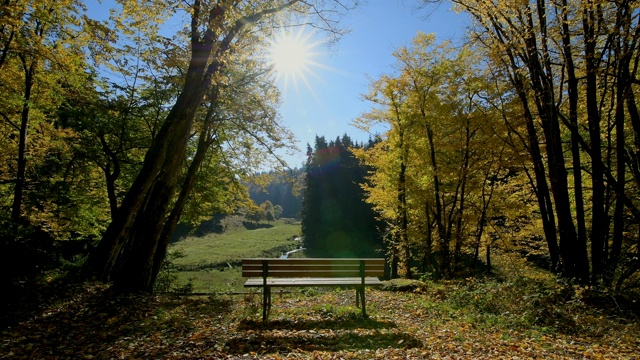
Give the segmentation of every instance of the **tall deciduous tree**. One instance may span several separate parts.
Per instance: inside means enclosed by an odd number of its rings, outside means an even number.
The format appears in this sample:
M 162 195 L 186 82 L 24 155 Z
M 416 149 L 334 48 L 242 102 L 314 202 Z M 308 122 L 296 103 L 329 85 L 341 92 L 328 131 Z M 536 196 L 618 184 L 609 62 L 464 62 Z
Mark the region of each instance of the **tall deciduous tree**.
M 240 3 L 229 0 L 222 0 L 211 3 L 196 0 L 185 9 L 191 20 L 189 28 L 190 58 L 181 91 L 150 146 L 140 172 L 123 200 L 116 216 L 107 229 L 99 245 L 87 262 L 89 272 L 103 280 L 114 280 L 116 286 L 124 291 L 141 290 L 151 290 L 157 273 L 154 269 L 157 254 L 163 253 L 161 238 L 163 233 L 172 232 L 165 226 L 189 141 L 191 130 L 199 108 L 212 86 L 219 81 L 222 71 L 227 67 L 233 53 L 242 50 L 241 46 L 251 46 L 252 32 L 264 26 L 276 14 L 289 8 L 299 11 L 313 13 L 325 21 L 323 26 L 333 26 L 335 18 L 323 17 L 321 11 L 326 8 L 328 14 L 339 14 L 345 9 L 341 3 L 332 1 L 313 4 L 296 0 Z
M 448 43 L 436 44 L 434 35 L 418 34 L 409 48 L 402 48 L 395 52 L 399 74 L 395 76 L 385 76 L 373 83 L 371 92 L 366 98 L 376 104 L 376 109 L 365 114 L 354 123 L 365 130 L 377 123 L 385 123 L 389 128 L 382 141 L 372 149 L 356 152 L 359 158 L 375 169 L 370 179 L 372 185 L 364 184 L 369 200 L 390 228 L 389 252 L 392 259 L 392 275 L 411 276 L 414 253 L 421 253 L 424 271 L 449 276 L 460 264 L 464 250 L 472 246 L 467 239 L 475 233 L 477 249 L 482 234 L 492 196 L 485 193 L 492 192 L 505 167 L 503 159 L 504 148 L 496 135 L 497 127 L 503 130 L 498 112 L 489 106 L 489 96 L 494 96 L 487 80 L 479 70 L 478 60 L 467 47 L 457 51 Z M 480 209 L 478 218 L 472 210 Z M 398 264 L 403 265 L 400 270 L 395 269 Z
M 632 1 L 602 1 L 598 0 L 513 2 L 490 0 L 473 1 L 455 0 L 457 5 L 472 16 L 475 21 L 473 36 L 483 46 L 494 63 L 506 70 L 523 106 L 541 213 L 547 213 L 545 232 L 552 258 L 555 252 L 554 224 L 560 237 L 559 251 L 565 276 L 596 283 L 603 279 L 610 285 L 617 272 L 621 279 L 638 268 L 634 261 L 625 261 L 626 269 L 620 269 L 618 259 L 622 246 L 630 252 L 637 252 L 639 239 L 625 238 L 621 229 L 640 223 L 636 197 L 638 186 L 630 187 L 628 169 L 634 169 L 634 162 L 627 149 L 637 147 L 637 133 L 631 134 L 626 123 L 637 119 L 633 82 L 636 76 L 640 30 L 638 4 Z M 546 184 L 550 184 L 553 208 L 545 192 Z M 537 154 L 537 143 L 545 144 L 545 154 Z M 587 245 L 590 241 L 591 247 L 589 264 Z M 581 160 L 584 155 L 589 159 L 588 163 Z M 634 220 L 625 224 L 624 217 Z
M 0 12 L 0 65 L 1 73 L 0 90 L 3 95 L 0 101 L 0 116 L 5 136 L 2 140 L 3 156 L 7 156 L 6 167 L 2 172 L 3 183 L 11 183 L 12 189 L 10 219 L 16 231 L 19 224 L 26 225 L 30 216 L 40 217 L 33 208 L 45 209 L 46 200 L 41 199 L 40 205 L 30 204 L 25 205 L 25 199 L 34 189 L 32 177 L 38 173 L 33 171 L 39 165 L 44 165 L 49 152 L 64 151 L 64 139 L 72 135 L 55 126 L 56 114 L 65 97 L 71 95 L 86 80 L 82 38 L 78 35 L 79 15 L 82 5 L 76 0 L 60 1 L 5 1 Z

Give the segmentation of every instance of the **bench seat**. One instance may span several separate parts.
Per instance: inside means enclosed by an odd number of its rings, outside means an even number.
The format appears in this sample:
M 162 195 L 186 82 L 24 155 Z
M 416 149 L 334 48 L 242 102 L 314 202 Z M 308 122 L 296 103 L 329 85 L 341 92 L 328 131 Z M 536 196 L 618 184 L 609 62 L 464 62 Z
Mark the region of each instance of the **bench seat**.
M 366 317 L 365 286 L 383 286 L 378 277 L 384 277 L 385 260 L 377 258 L 303 258 L 283 259 L 255 258 L 253 259 L 242 259 L 242 276 L 249 278 L 244 284 L 244 288 L 263 288 L 263 321 L 267 320 L 271 305 L 271 287 L 347 287 L 356 289 L 356 306 L 361 308 L 363 316 Z
M 267 286 L 280 287 L 320 287 L 324 286 L 337 287 L 343 286 L 347 287 L 362 286 L 361 278 L 357 277 L 349 277 L 347 278 L 267 278 Z M 245 282 L 244 287 L 264 287 L 263 279 L 259 278 L 250 278 Z M 365 286 L 381 286 L 384 284 L 376 277 L 365 277 Z

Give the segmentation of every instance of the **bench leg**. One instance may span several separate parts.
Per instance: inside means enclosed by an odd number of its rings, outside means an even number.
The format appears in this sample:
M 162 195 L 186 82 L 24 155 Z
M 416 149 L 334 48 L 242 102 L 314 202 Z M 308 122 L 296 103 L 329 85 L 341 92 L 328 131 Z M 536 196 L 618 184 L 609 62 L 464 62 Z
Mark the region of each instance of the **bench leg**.
M 362 313 L 364 318 L 366 318 L 367 317 L 366 310 L 365 290 L 365 288 L 363 285 L 360 289 L 360 294 L 362 305 Z
M 365 294 L 365 288 L 366 287 L 362 286 L 356 288 L 356 307 L 361 308 L 363 316 L 366 317 Z
M 263 288 L 263 321 L 265 321 L 268 319 L 268 315 L 270 311 L 271 307 L 271 291 L 270 287 L 267 287 Z

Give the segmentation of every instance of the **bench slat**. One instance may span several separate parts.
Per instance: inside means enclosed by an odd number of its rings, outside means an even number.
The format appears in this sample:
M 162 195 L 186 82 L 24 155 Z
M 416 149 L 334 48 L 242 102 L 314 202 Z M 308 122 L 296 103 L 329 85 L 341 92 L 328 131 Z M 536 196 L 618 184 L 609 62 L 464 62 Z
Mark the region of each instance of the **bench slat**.
M 294 270 L 285 270 L 273 271 L 269 267 L 268 277 L 287 277 L 292 278 L 296 277 L 300 278 L 311 277 L 360 277 L 360 270 L 344 270 L 340 271 L 324 270 L 312 270 L 308 271 Z M 253 271 L 248 270 L 246 271 L 242 271 L 242 276 L 251 278 L 254 277 L 262 277 L 264 272 L 255 270 Z M 384 271 L 365 271 L 365 276 L 384 276 Z
M 359 259 L 357 258 L 306 258 L 284 259 L 262 258 L 253 258 L 249 259 L 242 259 L 242 276 L 250 278 L 256 277 L 261 279 L 264 275 L 263 263 L 267 261 L 268 267 L 268 277 L 284 277 L 288 278 L 307 277 L 361 277 L 360 269 L 361 263 L 364 260 L 364 276 L 369 277 L 380 277 L 384 276 L 384 259 L 372 258 Z
M 360 270 L 360 264 L 347 265 L 325 264 L 298 264 L 294 263 L 288 264 L 273 264 L 269 263 L 269 271 L 288 270 L 299 270 L 303 271 L 312 270 L 332 270 L 336 271 L 351 270 Z M 243 268 L 247 270 L 262 270 L 262 264 L 252 264 L 248 265 L 243 265 Z M 373 265 L 365 263 L 365 269 L 380 270 L 380 269 L 384 270 L 384 265 Z
M 350 278 L 289 278 L 267 279 L 267 286 L 288 287 L 304 287 L 308 286 L 312 287 L 319 286 L 317 287 L 326 286 L 336 287 L 343 286 L 360 286 L 362 281 L 360 277 L 354 277 Z M 259 278 L 251 278 L 245 283 L 244 287 L 263 287 L 263 279 Z M 365 277 L 365 286 L 383 286 L 382 282 L 377 277 Z
M 242 259 L 243 266 L 248 265 L 261 265 L 264 260 L 268 261 L 270 266 L 273 265 L 286 265 L 294 262 L 297 264 L 310 264 L 314 265 L 327 263 L 331 264 L 342 265 L 355 264 L 359 265 L 360 261 L 364 260 L 366 264 L 384 265 L 384 259 L 374 258 L 302 258 L 286 259 L 264 258 L 251 258 L 247 259 Z
M 360 276 L 360 263 L 364 260 L 364 276 L 384 276 L 384 259 L 327 258 L 313 259 L 308 258 L 294 259 L 274 259 L 260 258 L 256 259 L 242 259 L 242 277 L 263 277 L 263 264 L 266 260 L 268 264 L 268 277 L 353 277 Z

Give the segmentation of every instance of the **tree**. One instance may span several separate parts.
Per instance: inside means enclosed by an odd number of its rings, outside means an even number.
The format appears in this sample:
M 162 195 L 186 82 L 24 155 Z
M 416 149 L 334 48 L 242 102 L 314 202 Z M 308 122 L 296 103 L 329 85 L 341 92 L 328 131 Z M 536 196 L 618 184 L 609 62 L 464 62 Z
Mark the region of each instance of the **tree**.
M 281 215 L 283 212 L 283 207 L 280 205 L 275 205 L 273 209 L 273 212 L 275 219 L 279 219 Z
M 640 220 L 637 205 L 633 200 L 638 187 L 631 187 L 626 169 L 634 167 L 632 159 L 624 155 L 637 139 L 624 125 L 628 119 L 638 119 L 630 78 L 634 78 L 637 67 L 631 65 L 631 59 L 638 59 L 638 5 L 633 2 L 576 1 L 516 3 L 501 1 L 454 1 L 463 10 L 472 15 L 476 25 L 473 36 L 484 48 L 494 64 L 505 70 L 522 105 L 527 129 L 541 214 L 546 214 L 545 229 L 550 255 L 554 256 L 556 225 L 560 236 L 559 252 L 565 276 L 598 283 L 603 277 L 609 285 L 619 268 L 617 258 L 623 242 L 632 253 L 637 247 L 637 241 L 622 238 L 621 229 L 631 224 L 624 224 L 624 217 L 632 218 L 636 225 Z M 545 154 L 539 154 L 536 149 L 538 143 L 545 144 Z M 549 183 L 554 207 L 545 193 Z M 588 241 L 591 245 L 591 270 L 587 250 Z M 581 160 L 584 155 L 590 160 L 588 165 Z M 590 204 L 585 204 L 585 199 L 591 199 Z
M 255 223 L 256 226 L 260 221 L 261 221 L 266 218 L 266 214 L 263 208 L 254 204 L 253 204 L 246 210 L 245 215 L 245 219 Z
M 192 19 L 189 30 L 190 58 L 181 91 L 150 146 L 141 169 L 119 208 L 118 213 L 107 229 L 100 243 L 87 262 L 88 271 L 103 280 L 114 280 L 114 285 L 124 291 L 151 290 L 155 280 L 157 264 L 164 252 L 163 234 L 171 233 L 172 222 L 165 228 L 165 218 L 169 214 L 171 202 L 176 189 L 182 162 L 185 156 L 192 126 L 200 105 L 229 62 L 234 51 L 246 46 L 254 46 L 253 30 L 267 27 L 267 22 L 274 15 L 288 8 L 301 11 L 306 10 L 322 9 L 322 3 L 315 7 L 295 0 L 245 4 L 235 7 L 228 0 L 210 4 L 197 0 L 186 9 Z M 327 14 L 336 14 L 344 4 L 336 3 L 334 8 L 329 8 Z M 319 13 L 327 26 L 332 25 L 331 19 L 322 17 L 323 13 Z M 172 218 L 179 217 L 179 211 Z
M 390 236 L 388 243 L 392 276 L 399 275 L 411 277 L 416 255 L 420 254 L 422 270 L 440 276 L 448 276 L 456 271 L 467 248 L 478 250 L 491 211 L 489 207 L 506 169 L 506 160 L 512 156 L 498 136 L 507 132 L 500 120 L 502 114 L 492 106 L 500 93 L 491 86 L 491 76 L 480 71 L 479 60 L 467 46 L 456 51 L 449 43 L 436 44 L 434 35 L 418 34 L 414 39 L 411 47 L 401 48 L 395 52 L 399 74 L 394 76 L 385 75 L 372 84 L 372 90 L 366 98 L 376 104 L 376 108 L 362 115 L 354 124 L 365 130 L 378 123 L 385 123 L 389 129 L 374 148 L 354 151 L 358 158 L 374 169 L 369 178 L 370 184 L 362 185 L 367 193 L 367 201 L 373 204 L 380 217 L 386 221 Z M 475 243 L 469 243 L 467 239 L 475 236 Z
M 263 203 L 260 206 L 264 213 L 264 218 L 269 222 L 274 221 L 275 219 L 273 207 L 273 204 L 268 200 Z
M 275 171 L 271 170 L 268 172 L 259 174 L 260 181 L 253 183 L 249 186 L 250 198 L 257 203 L 261 203 L 269 200 L 274 205 L 274 209 L 279 206 L 282 212 L 278 214 L 274 214 L 278 218 L 282 217 L 295 218 L 299 218 L 302 201 L 301 191 L 304 173 L 304 169 L 287 169 L 284 171 Z
M 265 215 L 266 215 L 266 219 L 268 223 L 269 223 L 276 220 L 276 218 L 273 211 L 267 211 Z
M 4 124 L 10 129 L 11 137 L 16 139 L 15 148 L 9 151 L 14 154 L 10 173 L 15 175 L 10 181 L 14 183 L 10 218 L 15 225 L 24 224 L 24 213 L 23 204 L 28 180 L 27 176 L 30 154 L 34 148 L 39 148 L 45 153 L 46 141 L 32 144 L 28 141 L 30 132 L 39 127 L 45 137 L 50 137 L 53 141 L 66 135 L 53 127 L 54 117 L 50 115 L 60 105 L 59 94 L 76 86 L 85 77 L 82 71 L 83 57 L 80 48 L 82 44 L 78 43 L 73 27 L 79 25 L 77 20 L 80 4 L 76 1 L 46 1 L 42 2 L 20 1 L 7 1 L 2 12 L 3 20 L 0 30 L 0 65 L 3 75 L 0 84 L 5 95 L 2 100 L 1 113 Z
M 309 255 L 316 257 L 373 257 L 381 247 L 381 238 L 378 227 L 379 223 L 375 219 L 371 206 L 364 202 L 364 192 L 358 184 L 363 182 L 368 169 L 357 161 L 348 149 L 359 147 L 346 135 L 328 143 L 323 136 L 316 136 L 315 150 L 310 153 L 307 161 L 301 222 L 304 248 Z

